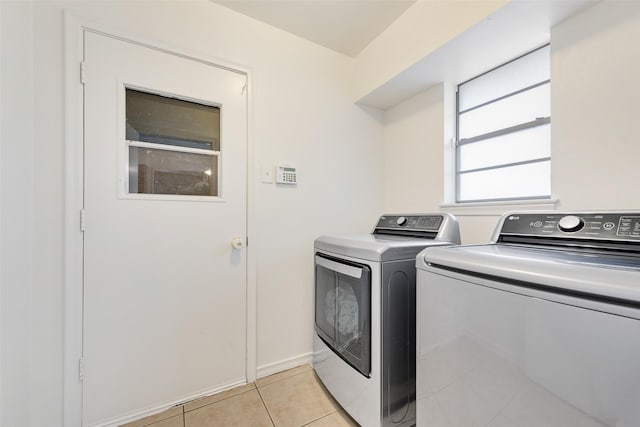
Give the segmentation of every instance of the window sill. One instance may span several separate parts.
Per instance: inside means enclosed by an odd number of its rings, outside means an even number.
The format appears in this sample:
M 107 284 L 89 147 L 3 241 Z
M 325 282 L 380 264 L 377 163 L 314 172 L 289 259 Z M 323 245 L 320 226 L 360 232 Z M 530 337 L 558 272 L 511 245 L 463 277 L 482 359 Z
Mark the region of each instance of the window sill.
M 440 205 L 441 211 L 453 214 L 457 216 L 500 216 L 507 212 L 514 211 L 554 210 L 558 202 L 558 199 L 552 198 L 550 199 L 529 200 L 494 202 L 475 202 L 448 204 L 444 204 Z

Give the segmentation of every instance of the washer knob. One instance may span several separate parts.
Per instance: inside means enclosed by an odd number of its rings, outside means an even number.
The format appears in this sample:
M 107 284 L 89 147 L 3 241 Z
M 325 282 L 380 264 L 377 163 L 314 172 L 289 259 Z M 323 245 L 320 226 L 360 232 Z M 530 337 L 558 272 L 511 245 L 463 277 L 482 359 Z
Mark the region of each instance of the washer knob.
M 572 215 L 568 215 L 563 217 L 559 220 L 558 225 L 559 230 L 566 232 L 574 232 L 579 230 L 583 228 L 585 223 L 583 219 L 577 216 Z
M 402 216 L 398 218 L 397 218 L 396 222 L 398 226 L 402 226 L 406 224 L 408 220 L 406 217 Z

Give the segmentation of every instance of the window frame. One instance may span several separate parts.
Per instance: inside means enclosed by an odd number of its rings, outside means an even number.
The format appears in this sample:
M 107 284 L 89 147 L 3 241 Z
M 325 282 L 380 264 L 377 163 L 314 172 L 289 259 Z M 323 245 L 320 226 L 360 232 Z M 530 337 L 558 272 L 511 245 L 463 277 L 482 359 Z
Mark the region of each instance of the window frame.
M 117 188 L 117 199 L 140 200 L 174 201 L 191 202 L 225 202 L 223 195 L 222 166 L 223 158 L 222 154 L 223 148 L 222 128 L 223 112 L 222 104 L 172 93 L 145 86 L 119 81 L 120 92 L 118 120 L 119 134 L 117 156 Z M 126 94 L 128 89 L 180 100 L 218 108 L 220 112 L 220 138 L 218 151 L 179 146 L 177 145 L 128 140 L 126 136 Z M 129 173 L 130 147 L 147 148 L 158 150 L 181 152 L 192 154 L 206 155 L 217 158 L 218 165 L 217 170 L 218 196 L 200 195 L 170 194 L 133 193 L 129 192 Z
M 544 48 L 550 47 L 550 42 L 542 45 L 456 85 L 455 96 L 455 126 L 454 149 L 454 185 L 455 189 L 454 200 L 456 205 L 466 205 L 476 203 L 491 203 L 496 204 L 517 202 L 548 201 L 552 200 L 550 188 L 548 195 L 532 196 L 500 197 L 479 199 L 461 199 L 461 181 L 460 176 L 464 174 L 493 170 L 544 162 L 551 162 L 551 156 L 530 159 L 522 161 L 500 164 L 461 171 L 461 160 L 460 147 L 465 145 L 519 132 L 543 125 L 551 124 L 551 116 L 545 117 L 537 117 L 533 120 L 468 138 L 460 139 L 460 115 L 545 85 L 551 85 L 551 78 L 535 83 L 481 103 L 460 111 L 460 90 L 461 86 L 495 71 L 507 65 L 517 61 Z

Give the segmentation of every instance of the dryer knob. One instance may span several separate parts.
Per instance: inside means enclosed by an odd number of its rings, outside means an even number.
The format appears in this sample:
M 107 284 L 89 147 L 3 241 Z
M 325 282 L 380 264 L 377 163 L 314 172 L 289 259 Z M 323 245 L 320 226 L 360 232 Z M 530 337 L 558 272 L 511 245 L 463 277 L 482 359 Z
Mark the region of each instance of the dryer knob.
M 398 226 L 402 226 L 406 224 L 408 220 L 406 217 L 402 216 L 398 218 L 397 218 L 396 222 Z
M 577 216 L 572 215 L 568 215 L 561 218 L 558 223 L 558 227 L 560 231 L 567 232 L 574 232 L 579 230 L 583 228 L 585 224 L 583 219 Z

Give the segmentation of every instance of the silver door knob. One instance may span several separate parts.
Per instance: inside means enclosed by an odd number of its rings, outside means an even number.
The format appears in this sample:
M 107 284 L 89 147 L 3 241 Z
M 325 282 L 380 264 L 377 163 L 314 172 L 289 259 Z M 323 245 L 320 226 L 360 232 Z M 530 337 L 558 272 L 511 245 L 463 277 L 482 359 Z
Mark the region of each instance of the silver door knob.
M 239 249 L 243 247 L 243 239 L 240 237 L 234 237 L 233 239 L 232 237 L 231 244 L 232 248 L 237 249 Z

